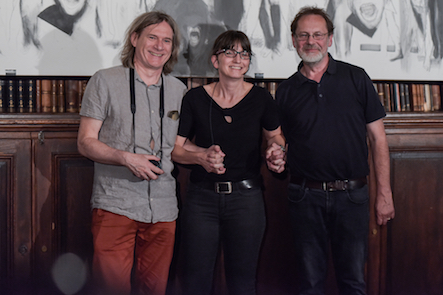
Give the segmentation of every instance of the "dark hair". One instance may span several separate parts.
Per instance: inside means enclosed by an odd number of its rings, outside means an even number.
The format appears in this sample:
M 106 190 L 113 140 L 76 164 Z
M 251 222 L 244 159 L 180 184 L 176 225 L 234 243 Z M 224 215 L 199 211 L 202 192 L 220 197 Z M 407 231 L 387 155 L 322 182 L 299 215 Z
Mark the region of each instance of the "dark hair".
M 211 52 L 211 56 L 216 54 L 219 50 L 226 49 L 232 49 L 239 42 L 243 49 L 248 52 L 252 55 L 251 45 L 249 40 L 247 36 L 243 32 L 234 30 L 229 30 L 220 34 L 214 42 Z
M 174 65 L 177 63 L 180 46 L 180 35 L 178 27 L 174 19 L 170 16 L 165 13 L 158 11 L 153 11 L 144 13 L 136 18 L 132 23 L 127 30 L 125 38 L 125 42 L 121 54 L 121 61 L 124 67 L 134 68 L 134 62 L 135 48 L 131 42 L 131 37 L 133 33 L 140 35 L 145 28 L 151 25 L 162 23 L 164 21 L 169 24 L 172 29 L 173 33 L 172 48 L 171 56 L 164 66 L 163 69 L 164 74 L 168 74 L 172 72 Z
M 292 23 L 291 24 L 291 31 L 292 35 L 295 35 L 298 24 L 298 22 L 303 16 L 310 15 L 318 15 L 324 18 L 325 19 L 328 32 L 329 35 L 333 35 L 334 27 L 333 23 L 324 9 L 312 6 L 304 6 L 306 7 L 302 7 L 295 17 Z

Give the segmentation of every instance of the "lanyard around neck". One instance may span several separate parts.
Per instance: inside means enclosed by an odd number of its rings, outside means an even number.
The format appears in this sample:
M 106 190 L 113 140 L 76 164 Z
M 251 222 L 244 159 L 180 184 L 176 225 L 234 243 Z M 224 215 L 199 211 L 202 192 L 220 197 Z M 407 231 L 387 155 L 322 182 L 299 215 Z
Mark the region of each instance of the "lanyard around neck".
M 135 72 L 133 68 L 130 68 L 130 104 L 132 115 L 132 121 L 134 152 L 135 154 L 135 114 L 136 110 L 135 93 L 135 83 L 134 72 Z M 160 99 L 159 109 L 160 123 L 160 145 L 159 156 L 161 159 L 162 155 L 163 129 L 164 106 L 164 88 L 163 77 L 161 74 L 161 82 L 159 99 Z

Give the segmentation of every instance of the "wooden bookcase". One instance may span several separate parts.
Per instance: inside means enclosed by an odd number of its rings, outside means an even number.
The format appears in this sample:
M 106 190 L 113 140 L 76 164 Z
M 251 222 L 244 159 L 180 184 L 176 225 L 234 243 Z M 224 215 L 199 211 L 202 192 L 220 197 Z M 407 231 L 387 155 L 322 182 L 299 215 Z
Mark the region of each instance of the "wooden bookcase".
M 74 253 L 89 265 L 92 257 L 92 244 L 90 232 L 90 208 L 89 201 L 92 188 L 93 162 L 81 156 L 77 151 L 76 142 L 79 120 L 79 113 L 14 113 L 2 112 L 0 116 L 0 290 L 7 290 L 6 294 L 60 294 L 51 279 L 51 267 L 61 254 L 69 252 Z M 369 295 L 422 294 L 437 295 L 443 290 L 442 256 L 443 238 L 443 200 L 442 196 L 443 162 L 443 112 L 390 112 L 384 120 L 391 154 L 391 181 L 396 209 L 396 218 L 385 227 L 377 227 L 373 213 L 370 222 L 368 263 L 366 269 Z M 265 184 L 265 198 L 267 214 L 267 229 L 261 254 L 258 275 L 258 295 L 276 294 L 283 295 L 294 294 L 297 287 L 297 278 L 295 272 L 295 258 L 292 249 L 292 235 L 287 214 L 286 186 L 288 181 L 287 177 L 276 177 L 262 165 Z M 180 247 L 178 247 L 172 268 L 168 295 L 181 295 Z M 179 166 L 178 180 L 182 201 L 186 190 L 188 171 Z M 218 265 L 215 295 L 227 294 L 223 282 L 222 265 Z M 208 78 L 190 78 L 182 77 L 182 81 L 192 86 L 209 82 Z M 328 285 L 328 295 L 338 294 L 331 273 Z M 278 84 L 279 80 L 250 80 L 268 87 L 272 81 Z M 372 206 L 375 189 L 369 176 Z M 90 294 L 86 285 L 78 294 Z M 84 79 L 84 77 L 65 77 L 69 79 Z

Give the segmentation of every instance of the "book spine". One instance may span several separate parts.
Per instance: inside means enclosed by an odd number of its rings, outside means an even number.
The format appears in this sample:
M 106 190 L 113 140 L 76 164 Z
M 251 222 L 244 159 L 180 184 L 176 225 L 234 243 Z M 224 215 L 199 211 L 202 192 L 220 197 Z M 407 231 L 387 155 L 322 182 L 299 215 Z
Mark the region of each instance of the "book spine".
M 35 89 L 35 83 L 33 79 L 29 79 L 27 82 L 27 93 L 26 91 L 27 99 L 27 111 L 31 113 L 35 111 L 36 100 Z
M 65 81 L 63 80 L 58 80 L 57 83 L 57 110 L 60 114 L 61 113 L 65 112 Z
M 423 85 L 424 91 L 424 111 L 426 112 L 430 112 L 432 109 L 432 102 L 431 91 L 430 84 L 425 84 Z
M 414 111 L 418 111 L 418 94 L 417 85 L 415 84 L 411 84 L 411 88 L 412 106 L 412 110 Z
M 23 79 L 19 79 L 17 82 L 17 94 L 16 107 L 16 111 L 20 113 L 24 113 L 25 111 L 25 96 L 24 92 L 25 92 L 24 80 Z
M 52 84 L 51 80 L 46 80 L 46 79 L 41 81 L 41 102 L 42 100 L 41 107 L 41 111 L 44 113 L 48 113 L 52 112 L 52 97 L 51 99 L 52 93 Z
M 259 87 L 267 89 L 266 84 L 264 81 L 259 81 L 261 82 L 256 82 L 255 85 Z
M 390 94 L 391 92 L 391 88 L 389 83 L 383 83 L 384 93 L 384 101 L 385 111 L 390 112 L 391 112 L 391 98 Z
M 385 110 L 386 111 L 387 111 L 386 108 L 384 98 L 384 91 L 383 84 L 381 83 L 375 83 L 376 90 L 379 97 L 379 99 L 382 105 L 384 106 Z
M 65 83 L 66 104 L 66 112 L 73 113 L 77 112 L 78 110 L 78 105 L 79 89 L 80 83 L 76 80 L 66 80 Z
M 5 111 L 6 100 L 5 89 L 5 81 L 2 79 L 0 79 L 0 113 Z
M 433 111 L 440 111 L 441 109 L 441 100 L 442 102 L 441 96 L 440 85 L 437 84 L 433 84 L 431 87 L 432 96 L 433 106 Z
M 419 100 L 418 107 L 418 111 L 424 111 L 424 103 L 425 105 L 424 96 L 424 85 L 422 84 L 418 84 L 418 90 L 419 96 L 418 94 Z
M 274 99 L 275 99 L 276 89 L 277 91 L 278 83 L 276 82 L 269 82 L 268 85 L 268 90 L 271 95 L 273 98 Z
M 390 94 L 391 110 L 392 112 L 396 112 L 396 108 L 397 108 L 396 104 L 395 89 L 395 85 L 392 83 L 388 84 L 390 85 Z
M 405 90 L 405 111 L 411 111 L 410 92 L 410 86 L 409 84 L 405 84 L 404 86 Z
M 6 91 L 7 107 L 7 111 L 10 113 L 12 113 L 16 111 L 15 90 L 15 84 L 14 80 L 7 80 L 6 83 Z
M 401 105 L 400 92 L 399 83 L 395 82 L 394 84 L 393 82 L 393 95 L 392 97 L 394 101 L 394 111 L 396 112 L 400 112 L 401 110 Z
M 403 83 L 399 83 L 400 98 L 400 102 L 401 110 L 402 112 L 406 111 L 406 106 L 405 89 L 405 84 Z
M 52 105 L 51 111 L 52 113 L 56 113 L 57 111 L 57 100 L 58 102 L 57 93 L 57 80 L 51 80 L 51 107 Z
M 35 82 L 35 111 L 38 113 L 42 112 L 42 80 L 38 79 Z

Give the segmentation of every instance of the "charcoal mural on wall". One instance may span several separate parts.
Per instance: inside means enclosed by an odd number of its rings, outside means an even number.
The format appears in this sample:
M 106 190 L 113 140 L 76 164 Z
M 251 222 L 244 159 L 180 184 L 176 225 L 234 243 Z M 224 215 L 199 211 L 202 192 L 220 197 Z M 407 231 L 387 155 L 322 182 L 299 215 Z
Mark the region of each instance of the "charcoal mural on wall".
M 334 41 L 330 51 L 334 57 L 364 67 L 373 79 L 443 80 L 443 0 L 147 0 L 1 0 L 0 13 L 0 73 L 4 74 L 6 70 L 13 69 L 19 75 L 91 75 L 98 69 L 119 64 L 119 55 L 126 28 L 139 13 L 156 9 L 165 11 L 176 19 L 183 37 L 179 61 L 173 73 L 179 76 L 212 76 L 217 75 L 209 61 L 209 51 L 216 36 L 227 29 L 241 29 L 249 36 L 254 54 L 249 73 L 250 77 L 260 72 L 267 78 L 286 78 L 294 72 L 300 60 L 293 47 L 289 28 L 292 20 L 299 9 L 306 5 L 314 5 L 325 8 L 333 20 L 335 27 Z

